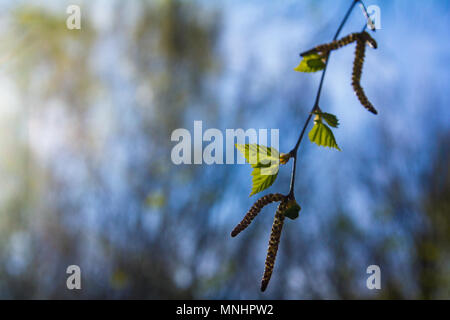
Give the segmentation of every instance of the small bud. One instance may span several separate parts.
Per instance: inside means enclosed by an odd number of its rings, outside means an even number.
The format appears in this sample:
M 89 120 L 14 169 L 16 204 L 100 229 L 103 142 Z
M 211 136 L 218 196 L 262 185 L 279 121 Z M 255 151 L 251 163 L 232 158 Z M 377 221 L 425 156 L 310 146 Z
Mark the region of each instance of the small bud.
M 314 120 L 314 124 L 318 124 L 317 123 L 322 121 L 321 118 L 320 114 L 316 113 L 315 112 Z
M 284 164 L 288 163 L 288 162 L 291 157 L 290 153 L 281 153 L 280 156 L 280 163 L 282 164 Z

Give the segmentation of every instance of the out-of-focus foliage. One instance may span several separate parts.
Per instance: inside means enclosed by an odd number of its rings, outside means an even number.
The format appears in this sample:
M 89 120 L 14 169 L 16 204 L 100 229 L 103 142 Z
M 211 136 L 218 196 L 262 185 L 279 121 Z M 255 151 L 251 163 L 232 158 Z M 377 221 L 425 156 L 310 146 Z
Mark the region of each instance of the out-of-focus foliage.
M 13 69 L 15 75 L 21 83 L 23 89 L 33 89 L 33 94 L 46 98 L 54 97 L 58 94 L 86 96 L 95 86 L 95 75 L 91 73 L 88 60 L 91 52 L 96 32 L 86 24 L 82 32 L 74 32 L 63 27 L 65 23 L 65 16 L 54 13 L 42 8 L 24 5 L 12 11 L 9 17 L 12 21 L 10 27 L 11 32 L 4 34 L 3 47 L 7 54 L 8 58 L 5 63 L 5 67 Z M 30 84 L 36 83 L 35 88 Z

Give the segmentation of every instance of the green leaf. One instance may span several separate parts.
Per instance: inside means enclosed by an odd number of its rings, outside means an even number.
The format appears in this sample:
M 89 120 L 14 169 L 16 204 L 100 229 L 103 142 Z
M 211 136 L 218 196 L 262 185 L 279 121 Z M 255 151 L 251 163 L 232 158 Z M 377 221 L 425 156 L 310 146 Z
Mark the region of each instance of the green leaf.
M 272 147 L 268 148 L 264 146 L 256 144 L 236 144 L 236 148 L 241 152 L 247 161 L 253 167 L 252 176 L 252 191 L 250 195 L 251 196 L 268 188 L 273 184 L 277 177 L 279 166 L 279 151 Z
M 265 171 L 267 170 L 272 168 L 273 167 L 267 168 L 254 168 L 253 172 L 252 173 L 253 178 L 252 179 L 252 190 L 250 196 L 251 196 L 264 190 L 270 187 L 275 181 L 277 177 L 278 173 L 278 166 L 277 164 L 276 168 L 274 166 L 274 172 L 275 170 L 276 169 L 276 173 L 270 171 L 272 171 L 273 170 Z M 271 173 L 273 174 L 268 174 Z
M 301 208 L 300 206 L 294 199 L 289 205 L 287 209 L 284 211 L 284 215 L 289 218 L 293 220 L 297 219 L 299 215 Z
M 325 69 L 325 64 L 324 59 L 323 57 L 315 53 L 314 53 L 304 57 L 300 63 L 294 70 L 300 72 L 314 72 Z
M 312 142 L 317 144 L 317 145 L 326 147 L 335 148 L 340 151 L 341 151 L 337 144 L 334 136 L 331 130 L 327 125 L 323 124 L 321 120 L 320 119 L 313 122 L 315 123 L 309 134 L 309 138 Z
M 339 126 L 339 121 L 335 115 L 329 113 L 325 113 L 319 112 L 320 113 L 316 113 L 327 122 L 329 126 L 336 128 Z

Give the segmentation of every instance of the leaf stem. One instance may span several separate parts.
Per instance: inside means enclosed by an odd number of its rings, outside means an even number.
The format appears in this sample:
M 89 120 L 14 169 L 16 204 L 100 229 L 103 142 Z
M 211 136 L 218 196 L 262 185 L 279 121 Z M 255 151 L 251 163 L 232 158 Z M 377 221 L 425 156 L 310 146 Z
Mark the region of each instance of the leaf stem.
M 295 146 L 290 152 L 290 154 L 293 159 L 293 163 L 291 176 L 290 189 L 288 197 L 292 197 L 294 195 L 294 191 L 296 171 L 297 158 L 298 150 L 306 130 L 314 112 L 319 108 L 319 103 L 325 76 L 329 60 L 330 54 L 328 52 L 326 59 L 325 67 L 323 69 L 315 101 L 311 111 L 308 116 Z M 340 33 L 347 21 L 356 4 L 359 2 L 362 3 L 362 0 L 353 0 L 353 1 L 350 7 L 347 11 L 336 32 L 333 38 L 333 41 L 337 39 Z

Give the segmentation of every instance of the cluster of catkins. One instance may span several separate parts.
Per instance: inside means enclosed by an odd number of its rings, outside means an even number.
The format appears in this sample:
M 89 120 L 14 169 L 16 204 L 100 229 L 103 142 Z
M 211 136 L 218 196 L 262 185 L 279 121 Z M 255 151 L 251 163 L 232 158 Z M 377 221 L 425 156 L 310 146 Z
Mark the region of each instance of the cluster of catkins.
M 315 53 L 320 55 L 326 59 L 330 51 L 335 50 L 352 43 L 356 42 L 355 58 L 353 64 L 352 85 L 357 96 L 362 105 L 369 111 L 377 115 L 377 111 L 368 99 L 360 83 L 365 54 L 365 48 L 367 43 L 373 48 L 377 49 L 377 42 L 365 31 L 359 33 L 353 33 L 340 39 L 327 44 L 319 45 L 312 49 L 301 54 L 302 58 Z
M 275 194 L 269 194 L 264 196 L 255 202 L 243 219 L 234 229 L 231 233 L 232 238 L 236 236 L 248 227 L 252 221 L 265 206 L 273 202 L 280 202 L 277 209 L 272 227 L 267 253 L 265 264 L 265 269 L 261 284 L 261 291 L 265 291 L 270 280 L 273 271 L 284 222 L 285 216 L 285 212 L 292 200 L 291 197 L 285 196 L 276 192 Z

